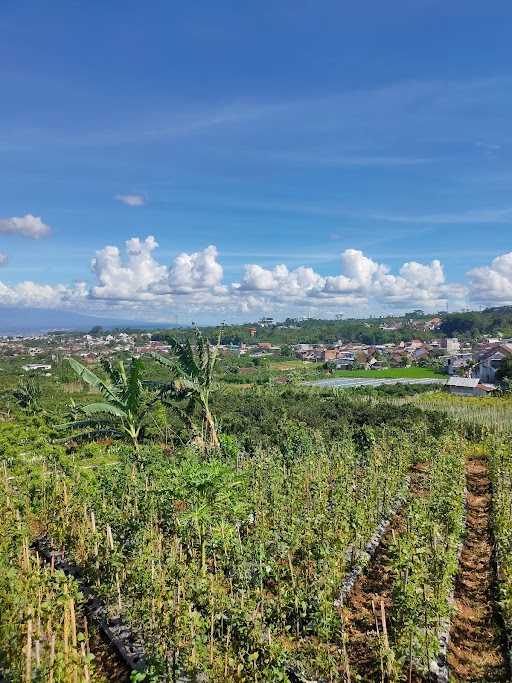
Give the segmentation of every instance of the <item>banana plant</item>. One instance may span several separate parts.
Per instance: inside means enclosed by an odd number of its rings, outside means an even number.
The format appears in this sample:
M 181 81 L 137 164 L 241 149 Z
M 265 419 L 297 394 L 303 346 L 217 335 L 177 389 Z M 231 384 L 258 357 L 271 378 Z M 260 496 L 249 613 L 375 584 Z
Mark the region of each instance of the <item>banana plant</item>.
M 22 379 L 11 393 L 12 397 L 23 410 L 30 414 L 38 412 L 41 408 L 40 401 L 41 401 L 42 393 L 41 387 L 38 381 L 34 377 L 29 377 L 26 379 Z
M 199 434 L 202 445 L 207 448 L 219 448 L 219 441 L 215 421 L 210 408 L 210 400 L 211 392 L 215 389 L 214 372 L 220 341 L 220 334 L 216 345 L 213 349 L 200 331 L 196 329 L 195 349 L 188 339 L 182 343 L 173 338 L 168 340 L 173 352 L 173 357 L 168 358 L 156 353 L 149 354 L 153 359 L 170 371 L 173 379 L 161 388 L 160 395 L 163 399 L 167 398 L 176 399 L 189 399 L 189 408 L 198 407 L 201 419 Z M 189 419 L 190 424 L 194 423 Z
M 69 357 L 68 362 L 80 379 L 102 395 L 103 400 L 85 405 L 80 408 L 82 416 L 60 426 L 64 429 L 87 429 L 75 438 L 94 440 L 106 436 L 128 437 L 137 451 L 140 437 L 148 413 L 155 401 L 149 399 L 142 383 L 143 364 L 139 358 L 132 358 L 127 369 L 122 361 L 116 366 L 106 359 L 100 361 L 108 379 L 104 380 L 75 359 Z

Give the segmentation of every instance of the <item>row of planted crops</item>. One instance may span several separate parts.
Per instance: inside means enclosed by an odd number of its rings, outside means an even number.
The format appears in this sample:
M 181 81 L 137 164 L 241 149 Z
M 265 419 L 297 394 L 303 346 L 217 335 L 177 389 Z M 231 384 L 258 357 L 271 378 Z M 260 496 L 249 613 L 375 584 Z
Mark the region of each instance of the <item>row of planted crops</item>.
M 0 667 L 12 681 L 97 681 L 109 679 L 90 641 L 77 582 L 39 561 L 32 544 L 43 536 L 79 568 L 83 579 L 114 615 L 120 617 L 143 643 L 146 662 L 145 680 L 282 681 L 298 679 L 336 681 L 365 674 L 351 669 L 351 641 L 346 628 L 347 606 L 338 600 L 345 577 L 356 566 L 372 560 L 363 551 L 381 523 L 403 497 L 403 527 L 391 545 L 393 609 L 387 616 L 390 634 L 379 643 L 381 667 L 389 678 L 407 680 L 408 670 L 425 677 L 437 656 L 450 611 L 450 599 L 464 525 L 464 462 L 466 443 L 450 423 L 420 411 L 387 406 L 373 427 L 366 426 L 361 404 L 339 409 L 326 402 L 327 430 L 295 420 L 284 421 L 273 439 L 263 438 L 250 449 L 242 437 L 244 416 L 236 415 L 228 424 L 240 431 L 236 436 L 221 436 L 221 448 L 206 454 L 191 445 L 171 449 L 158 443 L 141 447 L 135 457 L 129 446 L 106 443 L 69 449 L 52 443 L 53 432 L 48 420 L 18 416 L 0 423 L 1 486 L 0 595 L 2 606 L 0 633 Z M 512 603 L 511 527 L 512 471 L 508 450 L 503 446 L 492 463 L 497 495 L 495 518 L 500 541 L 503 588 L 507 609 Z M 413 472 L 418 480 L 413 494 L 406 493 Z M 247 433 L 255 434 L 259 426 L 247 423 Z
M 510 437 L 501 435 L 490 440 L 487 445 L 493 494 L 492 519 L 495 541 L 495 557 L 501 613 L 504 621 L 506 644 L 509 655 L 509 667 L 512 671 L 512 446 Z

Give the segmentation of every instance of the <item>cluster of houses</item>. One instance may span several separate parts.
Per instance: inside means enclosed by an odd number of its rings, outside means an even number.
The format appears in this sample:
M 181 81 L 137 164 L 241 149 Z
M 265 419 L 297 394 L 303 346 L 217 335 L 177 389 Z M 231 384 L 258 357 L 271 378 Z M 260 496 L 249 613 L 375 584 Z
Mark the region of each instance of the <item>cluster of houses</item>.
M 398 368 L 419 365 L 444 371 L 448 376 L 447 387 L 450 392 L 462 395 L 482 396 L 487 395 L 495 390 L 500 378 L 499 372 L 505 362 L 512 359 L 512 339 L 488 338 L 472 343 L 468 342 L 462 343 L 456 338 L 444 338 L 425 341 L 416 338 L 406 342 L 368 345 L 360 343 L 339 341 L 333 344 L 311 344 L 299 343 L 292 347 L 295 357 L 307 363 L 321 363 L 329 370 L 374 369 Z M 124 351 L 139 357 L 153 351 L 163 354 L 169 353 L 171 348 L 164 342 L 151 339 L 151 333 L 131 334 L 120 332 L 106 335 L 48 335 L 36 337 L 0 337 L 0 356 L 33 358 L 33 362 L 29 362 L 22 366 L 23 370 L 49 372 L 51 368 L 51 362 L 66 356 L 72 356 L 87 364 L 96 364 L 101 357 L 115 355 Z M 281 347 L 266 341 L 252 344 L 223 345 L 220 350 L 223 355 L 247 356 L 251 358 L 259 358 L 281 354 Z M 428 324 L 433 327 L 439 322 L 433 318 Z
M 333 345 L 315 344 L 299 344 L 294 347 L 297 358 L 306 361 L 320 362 L 332 364 L 336 369 L 353 369 L 357 368 L 374 369 L 394 367 L 406 367 L 436 361 L 447 366 L 450 359 L 461 352 L 461 344 L 456 338 L 447 339 L 425 342 L 419 339 L 414 339 L 408 342 L 403 341 L 397 344 L 390 343 L 377 345 L 370 345 L 339 341 Z
M 417 339 L 396 344 L 369 345 L 338 342 L 332 345 L 314 344 L 316 345 L 299 344 L 294 347 L 297 358 L 311 362 L 322 362 L 335 369 L 378 369 L 419 365 L 434 367 L 445 372 L 449 376 L 446 385 L 449 392 L 461 395 L 486 396 L 496 390 L 499 378 L 500 369 L 507 360 L 512 361 L 512 340 L 504 340 L 497 338 L 488 338 L 474 344 L 461 344 L 457 338 L 446 338 L 427 342 Z
M 47 372 L 51 370 L 52 364 L 60 358 L 71 356 L 79 359 L 85 364 L 95 364 L 101 357 L 115 355 L 121 352 L 134 352 L 136 341 L 136 336 L 121 332 L 102 336 L 86 334 L 80 335 L 58 335 L 18 336 L 0 337 L 0 357 L 9 358 L 29 358 L 34 360 L 22 365 L 22 369 L 27 372 Z

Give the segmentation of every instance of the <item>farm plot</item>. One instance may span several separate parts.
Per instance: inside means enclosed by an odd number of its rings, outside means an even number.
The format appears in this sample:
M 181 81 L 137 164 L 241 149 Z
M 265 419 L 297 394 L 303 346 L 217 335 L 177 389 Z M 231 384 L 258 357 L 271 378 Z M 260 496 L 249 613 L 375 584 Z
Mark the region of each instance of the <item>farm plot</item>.
M 483 680 L 468 655 L 482 643 L 467 629 L 475 614 L 480 615 L 482 633 L 491 622 L 492 636 L 482 650 L 496 680 L 507 673 L 492 565 L 492 546 L 496 538 L 503 613 L 510 620 L 512 466 L 506 440 L 490 447 L 489 472 L 495 496 L 475 463 L 487 467 L 487 460 L 467 459 L 468 442 L 436 418 L 400 426 L 393 412 L 393 426 L 367 427 L 368 405 L 360 421 L 332 432 L 333 439 L 296 422 L 284 431 L 280 449 L 271 445 L 248 452 L 237 447 L 235 439 L 223 438 L 223 449 L 205 456 L 192 446 L 173 449 L 157 444 L 142 446 L 135 455 L 129 447 L 96 444 L 67 452 L 48 438 L 49 427 L 28 421 L 23 429 L 11 422 L 0 423 L 1 495 L 0 589 L 8 621 L 0 626 L 0 665 L 13 680 L 116 681 L 120 670 L 109 649 L 92 634 L 93 625 L 84 620 L 88 601 L 76 580 L 39 563 L 30 547 L 40 538 L 79 568 L 83 583 L 104 606 L 106 621 L 126 625 L 143 646 L 147 681 L 205 680 L 210 681 L 425 681 L 446 671 L 443 647 L 450 632 L 448 664 L 453 680 Z M 459 591 L 467 583 L 465 573 L 480 532 L 485 536 L 477 563 L 482 591 L 470 595 Z M 383 534 L 372 558 L 366 553 L 379 528 Z M 361 569 L 360 575 L 339 601 L 350 574 Z M 466 628 L 469 633 L 466 652 L 459 648 Z M 480 611 L 485 596 L 491 611 Z M 454 662 L 457 653 L 466 669 Z
M 455 592 L 455 608 L 450 635 L 448 662 L 451 675 L 458 680 L 509 681 L 502 626 L 496 599 L 496 576 L 492 553 L 493 544 L 491 522 L 491 509 L 492 497 L 487 458 L 477 453 L 468 455 L 466 471 L 467 481 L 467 516 L 465 541 L 461 554 Z
M 488 447 L 489 457 L 489 473 L 491 481 L 492 503 L 490 512 L 495 546 L 494 556 L 495 564 L 494 569 L 497 575 L 499 604 L 499 616 L 503 626 L 504 634 L 502 645 L 505 649 L 506 663 L 510 672 L 512 672 L 512 455 L 510 447 L 510 439 L 494 439 Z
M 389 531 L 383 539 L 369 568 L 355 586 L 347 601 L 345 613 L 346 628 L 346 643 L 352 675 L 358 680 L 428 680 L 431 671 L 437 671 L 443 633 L 450 609 L 449 602 L 457 560 L 458 546 L 463 527 L 463 457 L 460 445 L 452 440 L 431 454 L 425 462 L 416 465 L 412 473 L 409 500 L 395 517 Z
M 355 435 L 345 432 L 327 447 L 318 433 L 298 430 L 286 449 L 205 458 L 192 448 L 184 448 L 171 458 L 159 448 L 141 449 L 138 463 L 120 459 L 116 467 L 84 467 L 60 447 L 47 445 L 27 453 L 23 442 L 17 446 L 14 425 L 6 425 L 9 445 L 4 448 L 7 496 L 23 518 L 28 540 L 42 536 L 80 568 L 86 582 L 108 607 L 110 617 L 120 617 L 143 641 L 151 676 L 168 681 L 183 674 L 207 676 L 209 680 L 287 680 L 292 669 L 310 671 L 329 680 L 338 680 L 346 662 L 340 649 L 343 622 L 335 603 L 343 579 L 393 505 L 418 450 L 427 449 L 431 439 L 422 427 L 408 433 L 394 429 L 364 430 Z M 18 653 L 26 642 L 21 638 Z

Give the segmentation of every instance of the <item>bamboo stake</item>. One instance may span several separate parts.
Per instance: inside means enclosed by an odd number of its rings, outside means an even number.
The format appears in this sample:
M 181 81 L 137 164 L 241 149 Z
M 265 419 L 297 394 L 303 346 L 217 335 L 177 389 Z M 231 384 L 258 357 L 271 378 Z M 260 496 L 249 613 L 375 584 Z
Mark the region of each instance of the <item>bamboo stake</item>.
M 73 648 L 76 652 L 77 645 L 76 626 L 75 603 L 72 597 L 69 600 L 69 619 L 71 627 L 71 641 L 73 644 Z M 76 669 L 76 665 L 73 661 L 73 683 L 77 683 L 78 677 L 78 673 Z
M 32 679 L 32 618 L 30 617 L 27 622 L 26 656 L 25 659 L 25 679 L 26 683 L 31 683 Z
M 71 597 L 69 603 L 70 623 L 73 647 L 76 648 L 77 646 L 77 639 L 76 618 L 74 605 L 74 601 Z
M 384 683 L 384 665 L 382 649 L 380 639 L 380 631 L 377 612 L 373 599 L 371 603 L 375 622 L 377 635 L 379 643 L 380 667 L 381 665 L 381 683 Z
M 347 639 L 345 627 L 345 621 L 343 611 L 343 602 L 340 607 L 340 611 L 342 636 L 342 650 L 345 666 L 345 671 L 347 683 L 351 683 L 350 664 L 349 666 L 348 654 L 346 645 Z
M 90 675 L 87 660 L 87 656 L 85 644 L 84 642 L 81 642 L 81 651 L 82 657 L 84 661 L 84 677 L 85 683 L 90 683 Z
M 391 661 L 389 656 L 390 652 L 389 640 L 388 637 L 384 602 L 381 598 L 381 612 L 382 624 L 383 636 L 385 652 L 386 652 L 387 672 L 388 676 L 392 675 L 391 674 Z
M 63 631 L 63 649 L 65 656 L 66 660 L 69 650 L 69 620 L 67 607 L 65 604 L 64 608 Z
M 49 677 L 49 683 L 53 683 L 54 675 L 55 652 L 55 633 L 52 631 L 50 639 L 50 660 L 49 664 L 50 666 Z
M 111 551 L 115 550 L 114 549 L 114 543 L 113 539 L 112 532 L 110 525 L 107 525 L 106 531 L 107 541 L 109 545 Z
M 224 673 L 225 679 L 227 679 L 228 667 L 228 654 L 230 642 L 230 627 L 229 625 L 227 629 L 226 648 L 224 660 Z

